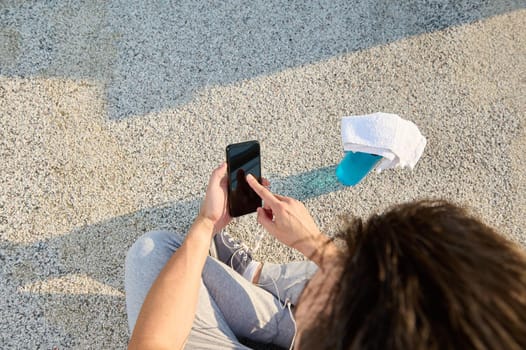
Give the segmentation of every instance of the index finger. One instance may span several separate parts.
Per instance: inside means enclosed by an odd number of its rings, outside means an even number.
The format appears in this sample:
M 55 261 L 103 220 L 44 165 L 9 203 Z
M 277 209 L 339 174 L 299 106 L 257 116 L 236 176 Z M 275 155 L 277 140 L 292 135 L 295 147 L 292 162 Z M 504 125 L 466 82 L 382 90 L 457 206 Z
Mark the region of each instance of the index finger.
M 258 182 L 252 174 L 248 174 L 250 175 L 247 175 L 246 179 L 251 188 L 260 196 L 263 201 L 271 207 L 275 204 L 277 204 L 279 201 L 269 190 Z

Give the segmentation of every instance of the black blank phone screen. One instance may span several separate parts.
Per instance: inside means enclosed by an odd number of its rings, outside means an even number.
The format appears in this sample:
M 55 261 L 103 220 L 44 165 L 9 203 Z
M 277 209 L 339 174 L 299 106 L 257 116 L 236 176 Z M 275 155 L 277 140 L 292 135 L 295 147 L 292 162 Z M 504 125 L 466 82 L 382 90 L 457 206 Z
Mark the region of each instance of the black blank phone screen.
M 255 212 L 262 204 L 261 198 L 255 193 L 246 181 L 246 176 L 251 173 L 261 183 L 261 170 L 260 147 L 258 141 L 250 141 L 241 143 L 229 145 L 226 150 L 228 167 L 228 198 L 229 212 L 232 217 L 236 217 Z

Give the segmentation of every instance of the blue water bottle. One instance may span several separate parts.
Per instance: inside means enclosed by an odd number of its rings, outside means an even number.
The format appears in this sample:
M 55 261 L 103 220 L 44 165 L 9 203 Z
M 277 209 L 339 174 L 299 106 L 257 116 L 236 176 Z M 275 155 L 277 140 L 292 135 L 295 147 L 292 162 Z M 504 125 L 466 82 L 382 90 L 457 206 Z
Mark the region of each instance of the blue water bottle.
M 336 169 L 336 175 L 339 181 L 344 185 L 349 186 L 353 186 L 359 183 L 376 165 L 383 157 L 378 155 L 366 153 L 358 152 L 346 151 L 343 159 L 338 165 Z

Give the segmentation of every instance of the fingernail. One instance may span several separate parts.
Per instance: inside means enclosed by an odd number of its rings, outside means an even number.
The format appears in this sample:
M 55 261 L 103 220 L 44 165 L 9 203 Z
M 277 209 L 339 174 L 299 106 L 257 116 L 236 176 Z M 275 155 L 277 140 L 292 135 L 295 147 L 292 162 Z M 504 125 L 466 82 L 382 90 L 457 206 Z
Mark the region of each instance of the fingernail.
M 251 174 L 248 174 L 247 177 L 247 179 L 253 178 L 255 177 Z

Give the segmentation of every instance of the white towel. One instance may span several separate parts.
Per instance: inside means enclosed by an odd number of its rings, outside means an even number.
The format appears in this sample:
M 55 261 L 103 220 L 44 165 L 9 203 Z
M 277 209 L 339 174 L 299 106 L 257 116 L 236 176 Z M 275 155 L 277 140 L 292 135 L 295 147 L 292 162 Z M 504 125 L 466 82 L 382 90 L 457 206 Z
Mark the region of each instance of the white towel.
M 398 116 L 398 115 L 379 112 L 369 115 L 342 117 L 341 129 L 343 145 L 345 151 L 361 152 L 379 155 L 383 157 L 375 169 L 379 172 L 388 168 L 403 167 L 408 167 L 412 170 L 420 158 L 426 145 L 426 139 L 420 132 L 417 126 L 413 123 Z

